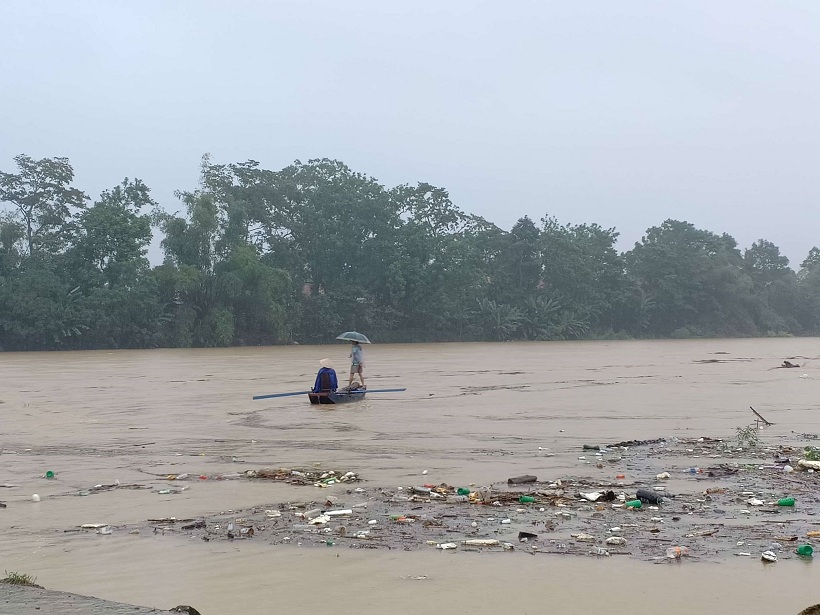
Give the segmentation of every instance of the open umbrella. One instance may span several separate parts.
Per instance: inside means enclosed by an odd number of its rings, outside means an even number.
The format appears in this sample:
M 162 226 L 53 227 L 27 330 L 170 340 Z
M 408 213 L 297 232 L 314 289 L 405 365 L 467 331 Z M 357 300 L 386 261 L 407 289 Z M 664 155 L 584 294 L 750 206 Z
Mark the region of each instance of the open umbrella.
M 354 331 L 350 331 L 341 334 L 334 339 L 338 339 L 336 340 L 355 341 L 361 343 L 367 344 L 371 343 L 369 339 L 364 335 L 360 333 Z

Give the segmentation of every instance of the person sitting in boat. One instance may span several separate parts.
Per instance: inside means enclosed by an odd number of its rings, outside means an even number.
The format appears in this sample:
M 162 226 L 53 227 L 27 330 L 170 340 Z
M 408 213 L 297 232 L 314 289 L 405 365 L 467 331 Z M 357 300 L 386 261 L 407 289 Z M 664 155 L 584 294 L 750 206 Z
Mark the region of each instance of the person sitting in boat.
M 314 386 L 312 392 L 316 393 L 321 392 L 335 392 L 338 387 L 337 375 L 335 370 L 332 365 L 331 360 L 324 358 L 319 361 L 321 368 L 317 374 Z

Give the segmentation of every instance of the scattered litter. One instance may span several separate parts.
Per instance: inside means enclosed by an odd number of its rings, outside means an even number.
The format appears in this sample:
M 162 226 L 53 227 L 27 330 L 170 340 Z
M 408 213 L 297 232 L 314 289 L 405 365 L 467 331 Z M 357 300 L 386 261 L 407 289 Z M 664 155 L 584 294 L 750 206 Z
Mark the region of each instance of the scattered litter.
M 796 550 L 797 554 L 803 557 L 813 557 L 813 546 L 808 544 L 804 544 L 799 546 Z
M 520 476 L 509 478 L 507 482 L 512 485 L 516 484 L 520 484 L 531 483 L 537 482 L 537 477 L 533 475 L 524 475 Z M 817 467 L 820 469 L 820 466 Z
M 553 553 L 586 556 L 630 555 L 650 560 L 680 559 L 695 550 L 699 561 L 766 551 L 778 554 L 786 544 L 803 551 L 798 536 L 820 539 L 820 531 L 811 526 L 820 498 L 815 471 L 820 469 L 820 450 L 794 446 L 783 440 L 741 447 L 732 440 L 700 437 L 621 442 L 611 447 L 586 448 L 601 455 L 593 464 L 568 464 L 583 468 L 539 482 L 535 475 L 513 476 L 501 484 L 461 487 L 440 483 L 386 487 L 340 486 L 299 501 L 271 503 L 264 507 L 217 513 L 198 519 L 156 519 L 140 525 L 117 526 L 117 533 L 160 532 L 165 536 L 209 541 L 257 538 L 276 545 L 410 550 L 424 546 L 444 550 L 493 546 L 492 552 Z M 313 468 L 305 469 L 286 468 L 214 475 L 187 473 L 154 475 L 157 479 L 173 481 L 166 487 L 139 485 L 97 485 L 78 493 L 86 495 L 122 488 L 152 489 L 156 493 L 172 494 L 196 480 L 274 480 L 296 485 L 326 486 L 360 481 L 358 473 Z M 651 482 L 681 478 L 669 486 L 686 483 L 679 492 Z M 70 531 L 97 531 L 110 526 L 91 524 Z M 783 520 L 788 522 L 788 535 L 774 535 L 774 531 L 784 532 Z M 783 475 L 786 465 L 794 470 Z
M 495 539 L 469 539 L 462 541 L 462 544 L 466 546 L 477 546 L 481 547 L 496 546 L 500 545 L 500 541 Z
M 666 557 L 669 559 L 679 559 L 685 556 L 689 556 L 689 551 L 688 547 L 674 546 L 666 549 Z
M 656 505 L 663 503 L 664 497 L 655 491 L 651 489 L 642 488 L 637 490 L 636 495 L 636 499 L 641 501 L 642 503 Z

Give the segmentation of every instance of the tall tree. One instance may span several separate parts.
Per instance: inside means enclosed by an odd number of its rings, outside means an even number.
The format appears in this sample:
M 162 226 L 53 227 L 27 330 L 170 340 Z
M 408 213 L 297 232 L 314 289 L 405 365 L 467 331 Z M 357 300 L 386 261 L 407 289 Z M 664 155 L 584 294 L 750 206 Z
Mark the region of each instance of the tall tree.
M 610 309 L 622 292 L 626 282 L 623 259 L 615 249 L 618 233 L 613 229 L 606 229 L 596 224 L 562 225 L 552 217 L 544 217 L 540 240 L 544 274 L 544 291 L 559 298 L 560 303 L 578 316 L 584 313 L 589 314 L 589 326 L 606 329 L 612 327 Z
M 177 193 L 186 207 L 186 216 L 155 210 L 155 220 L 166 235 L 162 244 L 166 254 L 166 262 L 154 272 L 161 299 L 171 317 L 164 326 L 166 338 L 178 345 L 219 346 L 256 341 L 274 342 L 280 340 L 284 330 L 284 303 L 290 283 L 287 274 L 263 262 L 257 253 L 256 247 L 248 243 L 250 226 L 256 219 L 247 215 L 247 201 L 239 197 L 231 175 L 237 167 L 214 167 L 205 157 L 200 188 L 196 191 Z M 251 163 L 242 170 L 253 171 L 256 163 Z
M 521 304 L 529 297 L 536 294 L 543 281 L 542 273 L 543 269 L 539 229 L 529 217 L 525 216 L 517 221 L 509 233 L 503 235 L 497 266 L 493 273 L 493 294 L 501 301 Z
M 0 172 L 0 202 L 11 203 L 13 216 L 20 222 L 25 231 L 25 249 L 30 256 L 40 253 L 56 253 L 66 248 L 73 210 L 83 208 L 87 197 L 83 192 L 71 186 L 74 176 L 74 171 L 67 158 L 59 157 L 36 160 L 22 153 L 14 158 L 18 168 L 18 173 Z
M 103 192 L 93 206 L 85 210 L 78 216 L 74 250 L 81 263 L 89 267 L 102 276 L 105 284 L 113 286 L 122 281 L 131 282 L 138 274 L 146 271 L 149 264 L 145 256 L 152 237 L 150 211 L 158 206 L 151 197 L 149 188 L 139 179 L 131 180 L 126 178 L 121 184 Z
M 648 229 L 646 234 L 626 256 L 628 271 L 636 280 L 646 299 L 645 317 L 648 323 L 647 332 L 651 335 L 667 336 L 672 334 L 725 335 L 752 334 L 757 330 L 752 315 L 753 307 L 752 282 L 742 269 L 742 260 L 735 240 L 727 234 L 719 235 L 698 229 L 688 222 L 667 220 L 661 226 Z

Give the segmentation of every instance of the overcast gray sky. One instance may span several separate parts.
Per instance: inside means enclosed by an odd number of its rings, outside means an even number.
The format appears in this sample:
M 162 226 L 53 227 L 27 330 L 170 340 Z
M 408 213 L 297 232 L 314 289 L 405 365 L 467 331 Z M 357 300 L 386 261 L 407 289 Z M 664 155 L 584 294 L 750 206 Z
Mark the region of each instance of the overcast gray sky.
M 78 186 L 93 196 L 127 176 L 143 178 L 166 209 L 179 208 L 172 191 L 196 187 L 200 155 L 209 151 L 218 163 L 257 159 L 265 168 L 278 169 L 298 158 L 334 157 L 388 185 L 426 181 L 447 188 L 456 204 L 507 229 L 523 214 L 538 220 L 547 212 L 564 222 L 596 222 L 621 231 L 620 249 L 629 249 L 648 227 L 674 217 L 716 232 L 729 232 L 745 247 L 762 236 L 778 244 L 796 267 L 820 238 L 820 120 L 820 3 L 816 0 L 519 1 L 506 3 L 470 0 L 394 2 L 378 1 L 69 1 L 3 0 L 0 4 L 0 170 L 13 170 L 13 155 L 68 156 L 75 166 Z

